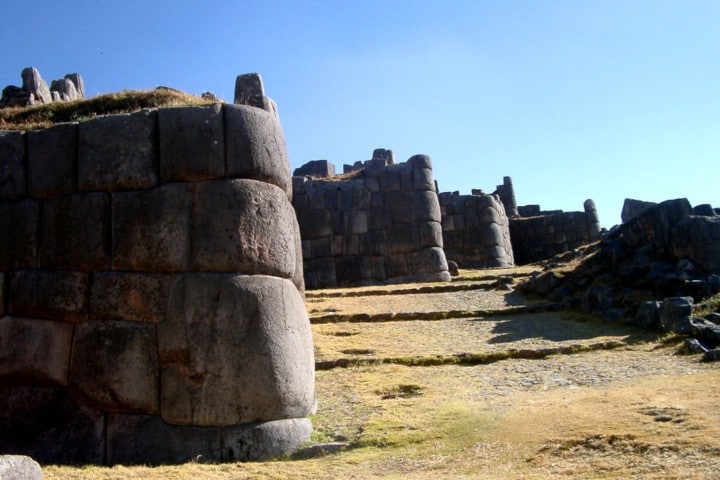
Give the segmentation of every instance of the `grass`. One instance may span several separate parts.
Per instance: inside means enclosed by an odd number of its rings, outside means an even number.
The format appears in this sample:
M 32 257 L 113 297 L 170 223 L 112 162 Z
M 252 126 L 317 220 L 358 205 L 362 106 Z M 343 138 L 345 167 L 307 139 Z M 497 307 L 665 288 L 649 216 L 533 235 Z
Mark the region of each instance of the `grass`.
M 56 123 L 84 121 L 105 114 L 130 113 L 146 108 L 155 108 L 173 106 L 179 106 L 202 105 L 212 103 L 199 97 L 168 88 L 159 88 L 149 91 L 142 91 L 128 90 L 70 102 L 59 102 L 24 108 L 10 108 L 0 109 L 0 130 L 32 130 L 46 128 Z
M 156 479 L 275 479 L 286 478 L 411 479 L 458 478 L 539 480 L 584 478 L 715 479 L 720 468 L 720 409 L 712 407 L 720 400 L 720 370 L 716 365 L 700 363 L 696 356 L 678 356 L 673 341 L 575 312 L 548 312 L 475 319 L 314 324 L 312 328 L 319 361 L 346 362 L 344 367 L 316 371 L 318 411 L 313 417 L 313 442 L 347 442 L 348 448 L 317 458 L 294 458 L 260 463 L 196 464 L 156 467 L 86 467 L 44 466 L 45 478 L 79 480 Z M 383 296 L 336 298 L 349 313 L 382 301 Z M 416 294 L 388 295 L 388 305 L 416 304 Z M 472 290 L 452 293 L 478 300 Z M 425 293 L 442 297 L 448 293 Z

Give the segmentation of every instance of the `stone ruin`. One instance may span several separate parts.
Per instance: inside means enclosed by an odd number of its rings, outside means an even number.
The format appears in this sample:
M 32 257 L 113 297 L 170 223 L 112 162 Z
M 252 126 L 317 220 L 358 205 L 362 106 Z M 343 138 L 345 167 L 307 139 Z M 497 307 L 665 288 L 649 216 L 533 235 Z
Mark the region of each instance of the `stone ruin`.
M 271 100 L 260 100 L 265 109 L 236 104 L 155 109 L 124 115 L 111 115 L 30 132 L 0 131 L 0 452 L 29 455 L 43 463 L 122 464 L 180 463 L 199 458 L 206 461 L 257 460 L 285 454 L 309 439 L 312 428 L 308 416 L 315 408 L 313 348 L 309 323 L 303 301 L 304 290 L 299 229 L 290 200 L 292 186 L 283 133 Z M 238 79 L 238 84 L 252 84 L 248 97 L 255 101 L 263 94 L 258 75 Z
M 510 232 L 516 264 L 522 265 L 550 258 L 558 254 L 572 250 L 600 239 L 600 229 L 598 216 L 594 201 L 589 199 L 584 202 L 584 212 L 563 212 L 562 210 L 542 211 L 539 205 L 518 206 L 518 215 L 510 219 Z
M 67 74 L 64 78 L 52 81 L 49 88 L 35 67 L 26 67 L 21 74 L 23 82 L 21 87 L 9 85 L 4 88 L 0 100 L 0 108 L 7 107 L 24 107 L 57 102 L 67 102 L 85 98 L 85 88 L 83 78 L 77 73 Z
M 442 215 L 443 244 L 448 258 L 464 268 L 485 268 L 510 267 L 514 265 L 514 258 L 509 227 L 509 221 L 503 202 L 498 194 L 485 194 L 478 190 L 473 190 L 473 195 L 461 195 L 457 192 L 440 193 L 439 198 Z
M 361 284 L 437 281 L 450 281 L 450 276 L 442 242 L 441 216 L 430 157 L 417 154 L 404 163 L 394 164 L 390 150 L 377 149 L 372 158 L 343 175 L 333 177 L 334 167 L 328 161 L 314 161 L 296 170 L 293 179 L 293 202 L 301 230 L 305 283 L 309 289 Z

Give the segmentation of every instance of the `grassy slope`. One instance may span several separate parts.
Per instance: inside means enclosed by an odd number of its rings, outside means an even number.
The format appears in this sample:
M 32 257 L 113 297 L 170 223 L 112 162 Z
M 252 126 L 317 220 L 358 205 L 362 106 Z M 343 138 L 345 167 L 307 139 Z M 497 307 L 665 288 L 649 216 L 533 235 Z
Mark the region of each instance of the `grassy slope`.
M 81 121 L 93 118 L 98 115 L 117 113 L 129 113 L 145 108 L 150 108 L 187 105 L 199 105 L 212 103 L 206 100 L 173 89 L 159 88 L 151 91 L 127 91 L 102 95 L 96 97 L 70 102 L 60 102 L 25 108 L 10 108 L 0 109 L 0 130 L 31 130 L 49 127 L 56 123 Z

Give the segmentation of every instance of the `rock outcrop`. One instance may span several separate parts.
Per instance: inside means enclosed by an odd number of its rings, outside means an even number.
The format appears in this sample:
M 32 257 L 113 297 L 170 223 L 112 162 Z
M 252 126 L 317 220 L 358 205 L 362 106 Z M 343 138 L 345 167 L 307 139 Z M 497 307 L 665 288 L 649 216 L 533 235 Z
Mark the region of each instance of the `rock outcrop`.
M 77 100 L 85 98 L 85 88 L 83 78 L 78 73 L 67 74 L 64 78 L 52 81 L 50 88 L 35 67 L 26 67 L 21 74 L 23 82 L 22 87 L 18 87 L 10 85 L 4 88 L 0 100 L 0 107 L 23 107 L 56 102 L 64 102 Z

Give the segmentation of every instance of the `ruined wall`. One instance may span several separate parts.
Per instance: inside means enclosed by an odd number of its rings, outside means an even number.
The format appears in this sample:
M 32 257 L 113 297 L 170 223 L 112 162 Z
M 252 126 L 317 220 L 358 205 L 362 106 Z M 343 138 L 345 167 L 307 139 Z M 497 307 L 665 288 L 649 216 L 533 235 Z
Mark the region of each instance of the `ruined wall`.
M 599 239 L 600 230 L 596 208 L 593 200 L 585 200 L 583 212 L 541 211 L 538 205 L 518 207 L 520 216 L 510 219 L 510 232 L 515 262 L 520 265 L 550 258 L 555 255 L 587 244 Z
M 364 163 L 362 168 L 346 175 L 324 178 L 293 176 L 293 202 L 301 230 L 305 283 L 308 288 L 318 288 L 346 285 L 424 281 L 449 281 L 448 265 L 442 248 L 441 215 L 433 178 L 430 158 L 424 155 L 415 155 L 405 163 L 389 164 L 386 158 L 377 158 Z
M 497 194 L 460 195 L 456 192 L 446 192 L 439 195 L 442 218 L 442 228 L 444 249 L 448 259 L 454 261 L 462 268 L 481 268 L 508 267 L 514 264 L 513 250 L 510 238 L 509 223 L 503 203 Z
M 204 460 L 260 459 L 287 452 L 310 438 L 311 425 L 307 417 L 314 407 L 314 366 L 311 334 L 301 292 L 303 288 L 299 230 L 290 201 L 291 183 L 282 130 L 275 114 L 249 105 L 219 105 L 173 108 L 104 117 L 78 124 L 65 124 L 34 132 L 0 132 L 0 412 L 0 453 L 25 453 L 44 463 L 170 463 L 187 461 L 201 455 Z

